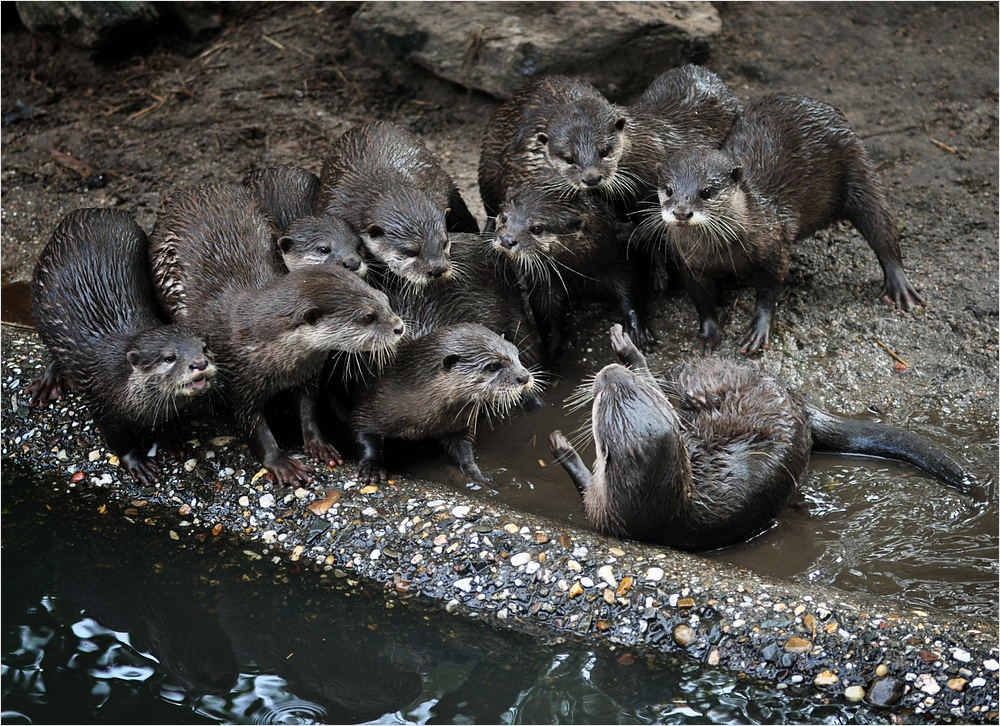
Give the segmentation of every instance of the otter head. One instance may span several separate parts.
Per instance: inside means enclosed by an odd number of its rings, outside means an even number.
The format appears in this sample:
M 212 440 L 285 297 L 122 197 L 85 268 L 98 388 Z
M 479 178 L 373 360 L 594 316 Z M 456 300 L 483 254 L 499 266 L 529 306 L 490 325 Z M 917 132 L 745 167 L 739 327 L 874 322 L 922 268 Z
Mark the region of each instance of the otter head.
M 424 193 L 417 189 L 396 185 L 382 192 L 373 203 L 363 210 L 359 233 L 364 244 L 372 254 L 387 265 L 395 274 L 416 285 L 425 285 L 429 281 L 451 275 L 450 242 L 446 229 L 445 217 L 447 213 L 438 209 Z
M 363 245 L 360 237 L 343 219 L 329 215 L 301 217 L 292 221 L 277 241 L 286 268 L 290 271 L 306 266 L 327 264 L 340 266 L 363 277 L 367 272 L 368 266 L 364 258 Z
M 294 293 L 284 296 L 291 308 L 288 312 L 288 334 L 296 338 L 298 349 L 315 352 L 344 351 L 349 353 L 368 352 L 387 355 L 392 353 L 405 332 L 404 322 L 391 308 L 386 294 L 371 287 L 355 274 L 335 265 L 306 266 L 287 275 L 283 282 Z
M 536 139 L 549 164 L 566 183 L 575 190 L 586 190 L 612 185 L 627 140 L 625 134 L 627 119 L 620 108 L 611 104 L 602 98 L 585 98 L 570 105 L 551 119 L 545 131 L 538 134 Z
M 151 391 L 157 400 L 172 399 L 154 407 L 156 415 L 171 413 L 179 405 L 177 399 L 184 399 L 199 395 L 209 390 L 216 374 L 214 359 L 203 338 L 190 329 L 175 324 L 156 327 L 138 334 L 130 343 L 126 352 L 126 360 L 132 371 L 125 396 L 137 395 L 137 403 L 147 399 Z
M 695 148 L 677 154 L 661 164 L 658 169 L 658 193 L 660 205 L 660 218 L 669 231 L 688 228 L 697 229 L 710 237 L 730 240 L 745 227 L 746 194 L 740 183 L 743 177 L 743 166 L 727 153 L 713 149 Z
M 513 344 L 482 325 L 476 324 L 456 324 L 430 334 L 439 336 L 441 353 L 438 373 L 449 381 L 447 388 L 459 394 L 462 398 L 494 407 L 499 413 L 503 413 L 520 401 L 523 394 L 536 386 L 535 377 L 520 361 L 517 349 Z
M 523 187 L 510 193 L 500 208 L 497 217 L 497 227 L 493 241 L 493 247 L 516 261 L 527 271 L 535 269 L 541 260 L 575 253 L 587 241 L 587 221 L 584 208 L 573 200 L 557 196 L 532 187 Z

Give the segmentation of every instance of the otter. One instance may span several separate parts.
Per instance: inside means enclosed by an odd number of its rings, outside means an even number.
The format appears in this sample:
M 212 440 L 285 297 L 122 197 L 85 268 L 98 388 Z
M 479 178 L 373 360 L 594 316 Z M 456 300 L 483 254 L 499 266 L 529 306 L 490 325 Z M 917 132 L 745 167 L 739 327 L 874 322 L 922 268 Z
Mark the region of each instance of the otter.
M 562 319 L 571 297 L 596 293 L 610 294 L 615 297 L 630 332 L 644 348 L 655 342 L 655 336 L 645 323 L 643 279 L 638 254 L 627 245 L 633 227 L 621 220 L 605 199 L 591 195 L 572 197 L 558 196 L 537 187 L 521 187 L 510 192 L 499 210 L 493 246 L 508 257 L 518 269 L 535 318 L 544 339 L 546 354 L 549 363 L 559 359 L 562 347 Z
M 521 364 L 516 346 L 481 325 L 466 323 L 439 328 L 421 337 L 405 341 L 399 345 L 396 356 L 377 378 L 358 391 L 351 417 L 352 433 L 362 452 L 359 472 L 363 482 L 377 483 L 386 477 L 381 461 L 384 438 L 396 438 L 416 441 L 436 438 L 465 475 L 476 481 L 489 481 L 476 462 L 473 444 L 479 414 L 486 411 L 502 416 L 535 385 L 534 376 Z
M 611 330 L 611 344 L 620 362 L 600 370 L 593 384 L 592 428 L 597 456 L 593 474 L 559 430 L 550 434 L 550 449 L 582 494 L 587 517 L 602 533 L 694 551 L 720 548 L 743 540 L 766 528 L 789 501 L 804 477 L 811 450 L 879 456 L 908 462 L 961 489 L 969 480 L 959 465 L 919 435 L 884 425 L 841 418 L 818 410 L 747 365 L 709 357 L 678 364 L 661 383 L 654 378 L 643 355 L 617 324 Z
M 713 72 L 703 67 L 690 64 L 668 70 L 655 79 L 636 102 L 627 106 L 626 134 L 628 141 L 627 151 L 619 165 L 619 172 L 632 182 L 637 191 L 636 201 L 640 201 L 649 193 L 655 200 L 659 165 L 676 153 L 691 146 L 718 148 L 723 144 L 742 108 L 739 101 L 725 82 Z
M 715 281 L 729 275 L 752 279 L 756 287 L 756 309 L 740 345 L 741 353 L 752 354 L 769 347 L 769 335 L 777 300 L 789 267 L 789 245 L 845 218 L 863 234 L 880 262 L 885 280 L 879 299 L 907 311 L 924 303 L 904 272 L 894 216 L 868 154 L 840 111 L 823 102 L 799 95 L 771 94 L 754 100 L 737 120 L 721 150 L 690 149 L 667 160 L 658 171 L 660 210 L 641 225 L 658 228 L 668 248 L 681 267 L 700 319 L 702 348 L 717 349 L 722 337 L 715 310 Z
M 249 172 L 242 183 L 253 192 L 261 209 L 269 215 L 279 233 L 277 244 L 285 267 L 288 271 L 310 264 L 338 264 L 363 277 L 369 268 L 364 257 L 362 240 L 345 220 L 329 215 L 316 216 L 311 213 L 320 188 L 320 181 L 313 173 L 301 167 L 285 164 Z
M 165 323 L 154 296 L 147 266 L 147 236 L 128 213 L 113 209 L 78 209 L 67 214 L 59 223 L 35 265 L 31 286 L 32 311 L 38 333 L 54 358 L 43 376 L 29 386 L 32 406 L 40 407 L 61 396 L 59 381 L 66 380 L 81 397 L 110 449 L 117 455 L 125 469 L 142 485 L 154 485 L 159 479 L 158 468 L 147 455 L 142 441 L 149 429 L 170 419 L 194 398 L 210 389 L 217 369 L 203 337 L 190 327 Z
M 455 184 L 434 155 L 417 136 L 391 122 L 375 121 L 352 127 L 333 144 L 324 161 L 321 176 L 321 188 L 314 205 L 314 214 L 340 217 L 350 224 L 360 236 L 369 252 L 396 274 L 418 286 L 451 273 L 448 232 L 479 233 L 478 223 L 468 209 Z
M 571 194 L 600 188 L 619 192 L 623 179 L 616 175 L 618 164 L 628 145 L 626 126 L 628 119 L 624 108 L 611 103 L 594 86 L 578 78 L 555 75 L 530 79 L 494 112 L 488 122 L 482 139 L 478 175 L 480 193 L 487 216 L 496 217 L 509 192 L 515 187 L 528 186 L 543 188 L 557 194 Z
M 310 467 L 282 453 L 262 413 L 265 403 L 282 390 L 295 390 L 305 450 L 313 459 L 339 464 L 342 456 L 324 437 L 316 422 L 315 400 L 322 368 L 330 352 L 372 352 L 383 358 L 392 352 L 405 330 L 402 320 L 390 309 L 387 297 L 369 286 L 355 274 L 335 265 L 308 266 L 283 275 L 273 256 L 275 230 L 265 214 L 249 201 L 250 191 L 236 185 L 205 185 L 178 190 L 161 206 L 150 242 L 150 257 L 155 285 L 170 314 L 200 330 L 215 353 L 239 431 L 246 438 L 253 452 L 281 485 L 309 479 Z

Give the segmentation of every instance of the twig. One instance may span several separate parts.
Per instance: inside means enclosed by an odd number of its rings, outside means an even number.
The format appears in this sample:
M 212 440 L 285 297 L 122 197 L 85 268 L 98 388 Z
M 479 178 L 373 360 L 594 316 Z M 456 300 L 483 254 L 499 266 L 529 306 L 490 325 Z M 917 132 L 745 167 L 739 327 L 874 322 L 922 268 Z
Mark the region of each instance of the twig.
M 958 154 L 958 150 L 943 143 L 933 138 L 928 139 L 935 145 L 949 152 L 954 154 Z
M 876 131 L 864 134 L 859 134 L 859 137 L 863 139 L 869 138 L 877 136 L 902 132 L 918 128 L 921 124 L 910 124 L 910 125 Z
M 262 34 L 262 39 L 266 42 L 270 44 L 280 50 L 286 50 L 285 46 L 273 39 L 267 36 Z
M 872 336 L 874 340 L 890 354 L 893 358 L 904 366 L 909 368 L 909 364 L 904 361 L 901 358 L 876 336 Z
M 202 60 L 219 51 L 231 46 L 232 44 L 228 42 L 222 42 L 213 47 L 208 49 L 197 56 L 194 60 Z
M 162 104 L 166 102 L 166 98 L 157 95 L 147 89 L 144 89 L 144 93 L 145 93 L 152 98 Z
M 159 107 L 161 104 L 157 103 L 143 109 L 127 117 L 127 121 L 133 120 Z

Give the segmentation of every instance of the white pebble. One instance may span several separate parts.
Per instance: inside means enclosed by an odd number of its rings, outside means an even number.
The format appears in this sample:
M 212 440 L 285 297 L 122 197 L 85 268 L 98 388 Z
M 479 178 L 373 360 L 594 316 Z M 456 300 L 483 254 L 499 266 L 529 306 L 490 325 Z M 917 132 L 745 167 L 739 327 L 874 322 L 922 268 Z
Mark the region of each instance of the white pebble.
M 613 573 L 613 569 L 611 565 L 605 565 L 599 569 L 598 576 L 612 588 L 617 588 L 618 582 Z
M 276 503 L 274 497 L 272 493 L 268 492 L 261 496 L 259 500 L 260 506 L 264 508 L 269 508 L 274 507 Z
M 940 692 L 941 688 L 932 675 L 925 673 L 917 676 L 915 680 L 915 686 L 920 690 L 930 695 L 934 695 Z
M 995 659 L 991 659 L 984 661 L 983 665 L 987 669 L 991 671 L 997 671 L 1000 667 L 1000 663 Z
M 455 588 L 462 590 L 464 592 L 471 592 L 472 588 L 472 578 L 462 578 L 464 579 L 457 580 L 454 584 Z
M 664 577 L 664 572 L 662 568 L 656 567 L 650 567 L 646 572 L 646 580 L 649 581 L 656 582 L 660 581 Z
M 463 505 L 452 508 L 451 512 L 454 517 L 459 518 L 464 518 L 469 514 L 471 507 Z
M 541 565 L 538 561 L 532 561 L 527 563 L 525 570 L 526 574 L 532 574 L 540 569 Z
M 369 556 L 372 561 L 377 560 L 379 559 L 381 555 L 381 551 L 377 549 L 376 549 L 371 552 Z
M 971 661 L 971 654 L 966 651 L 959 649 L 954 649 L 952 652 L 953 657 L 960 662 L 967 663 Z
M 197 464 L 197 459 L 192 458 L 185 461 L 183 466 L 186 471 L 189 472 L 193 471 Z
M 531 560 L 531 554 L 526 552 L 522 552 L 512 556 L 510 559 L 511 566 L 518 567 L 527 563 Z

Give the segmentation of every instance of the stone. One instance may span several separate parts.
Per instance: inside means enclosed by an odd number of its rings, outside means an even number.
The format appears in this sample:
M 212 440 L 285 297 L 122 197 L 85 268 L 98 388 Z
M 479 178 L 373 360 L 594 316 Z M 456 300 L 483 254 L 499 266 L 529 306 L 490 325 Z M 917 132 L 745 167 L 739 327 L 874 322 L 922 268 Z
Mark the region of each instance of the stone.
M 33 33 L 54 35 L 73 44 L 95 51 L 103 50 L 123 40 L 132 41 L 154 29 L 160 19 L 160 14 L 154 2 L 17 2 L 18 15 L 23 23 Z
M 388 66 L 393 58 L 414 64 L 452 82 L 505 100 L 531 76 L 559 74 L 580 77 L 596 86 L 613 101 L 626 101 L 642 92 L 656 76 L 673 67 L 707 58 L 711 38 L 721 32 L 721 19 L 710 2 L 654 2 L 596 3 L 571 1 L 558 3 L 509 2 L 472 3 L 436 2 L 366 2 L 352 18 L 352 33 L 359 48 L 376 62 Z

